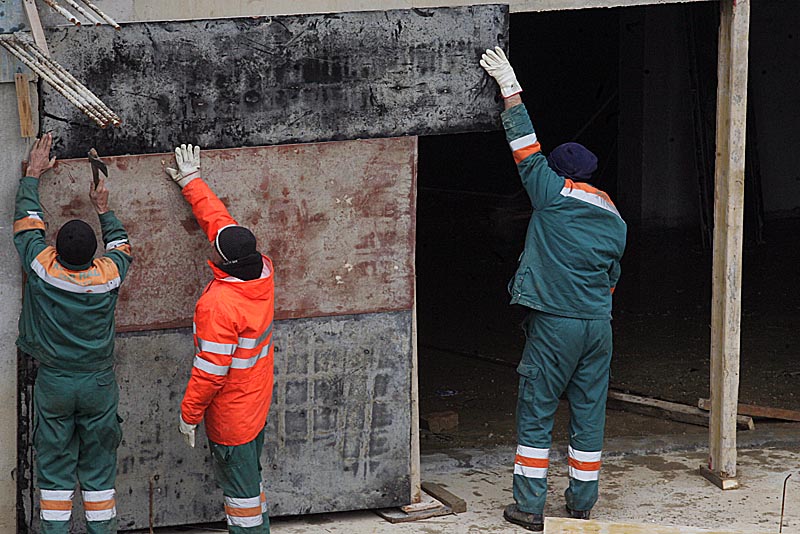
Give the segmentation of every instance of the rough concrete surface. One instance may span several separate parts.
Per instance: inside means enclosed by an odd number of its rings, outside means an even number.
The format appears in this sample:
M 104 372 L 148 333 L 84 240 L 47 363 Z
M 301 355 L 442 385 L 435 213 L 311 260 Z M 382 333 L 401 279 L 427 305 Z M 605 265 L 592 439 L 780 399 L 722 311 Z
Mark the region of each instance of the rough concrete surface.
M 641 454 L 633 448 L 627 456 L 606 458 L 601 476 L 600 497 L 592 515 L 596 520 L 733 530 L 748 534 L 777 532 L 780 515 L 782 485 L 787 474 L 795 472 L 787 487 L 787 508 L 784 520 L 784 533 L 796 532 L 800 527 L 800 510 L 796 507 L 800 481 L 796 481 L 800 450 L 795 446 L 787 448 L 767 448 L 742 451 L 740 459 L 742 489 L 724 492 L 709 483 L 696 472 L 705 457 L 705 452 L 667 452 L 660 454 Z M 464 514 L 447 516 L 410 523 L 392 525 L 370 512 L 319 515 L 300 518 L 279 518 L 272 521 L 272 532 L 279 534 L 327 533 L 332 534 L 400 534 L 411 533 L 444 534 L 521 533 L 525 531 L 502 520 L 502 508 L 513 501 L 511 490 L 512 472 L 509 464 L 498 463 L 490 451 L 488 463 L 469 455 L 475 462 L 441 471 L 440 458 L 422 456 L 423 480 L 439 483 L 467 502 L 468 510 Z M 551 457 L 550 484 L 545 514 L 554 517 L 565 517 L 563 493 L 567 486 L 566 462 L 563 457 L 556 461 Z M 163 530 L 159 534 L 193 533 L 223 531 L 221 526 L 206 525 L 202 529 Z M 452 455 L 464 462 L 465 458 L 459 451 L 451 451 Z M 607 448 L 614 449 L 616 445 L 607 442 Z M 621 440 L 620 446 L 630 445 Z
M 404 312 L 279 321 L 275 328 L 275 385 L 262 461 L 271 515 L 282 515 L 371 508 L 407 504 L 410 494 L 410 421 L 411 311 Z M 157 526 L 223 519 L 222 495 L 215 485 L 204 431 L 200 428 L 197 449 L 188 448 L 177 430 L 180 404 L 191 367 L 193 348 L 191 330 L 121 334 L 117 339 L 116 357 L 124 435 L 118 458 L 117 500 L 120 528 L 142 528 L 148 525 L 150 481 L 154 484 L 154 519 Z M 73 531 L 83 532 L 82 510 L 76 505 L 73 512 Z M 26 497 L 24 501 L 28 521 L 38 513 Z M 31 531 L 38 532 L 35 519 Z M 22 475 L 30 480 L 29 469 Z M 13 406 L 13 396 L 6 403 Z
M 426 8 L 503 3 L 508 4 L 512 12 L 539 11 L 644 5 L 649 4 L 656 5 L 705 1 L 709 0 L 509 0 L 505 3 L 493 0 L 382 0 L 378 3 L 373 0 L 305 0 L 301 3 L 294 0 L 227 0 L 223 2 L 216 0 L 194 0 L 190 2 L 165 2 L 161 0 L 106 0 L 98 4 L 119 21 L 149 21 L 282 15 L 401 9 Z M 45 23 L 49 25 L 64 24 L 64 19 L 43 6 Z
M 276 271 L 276 315 L 277 319 L 408 310 L 413 306 L 417 138 L 409 137 L 312 144 L 201 151 L 202 175 L 239 223 L 249 227 L 258 238 L 260 250 L 272 258 Z M 174 154 L 108 157 L 112 208 L 126 227 L 133 247 L 134 265 L 121 289 L 117 317 L 118 331 L 190 326 L 195 303 L 211 276 L 205 261 L 212 249 L 177 187 L 164 172 L 164 162 L 174 166 Z M 81 218 L 94 225 L 99 235 L 98 220 L 88 198 L 90 175 L 87 159 L 61 161 L 42 181 L 41 198 L 52 238 L 59 227 L 70 218 Z
M 16 532 L 15 506 L 16 498 L 16 481 L 14 475 L 17 459 L 17 413 L 16 409 L 17 385 L 17 352 L 15 344 L 21 296 L 21 272 L 19 260 L 12 241 L 12 226 L 14 211 L 14 201 L 21 173 L 21 161 L 27 154 L 28 142 L 20 137 L 15 84 L 1 84 L 0 89 L 0 122 L 5 125 L 0 131 L 0 144 L 4 147 L 0 154 L 0 200 L 0 271 L 0 368 L 0 474 L 0 533 Z M 37 98 L 35 86 L 31 85 L 31 94 L 34 102 Z
M 471 7 L 258 18 L 130 24 L 120 33 L 107 26 L 88 28 L 63 27 L 47 31 L 52 55 L 123 118 L 122 127 L 99 130 L 52 88 L 44 87 L 42 103 L 45 128 L 62 131 L 56 147 L 60 157 L 82 157 L 91 143 L 104 155 L 139 154 L 171 151 L 177 139 L 189 140 L 209 148 L 220 148 L 406 135 L 423 135 L 493 130 L 499 127 L 496 85 L 478 65 L 479 54 L 488 46 L 508 44 L 508 14 L 506 6 L 479 6 Z

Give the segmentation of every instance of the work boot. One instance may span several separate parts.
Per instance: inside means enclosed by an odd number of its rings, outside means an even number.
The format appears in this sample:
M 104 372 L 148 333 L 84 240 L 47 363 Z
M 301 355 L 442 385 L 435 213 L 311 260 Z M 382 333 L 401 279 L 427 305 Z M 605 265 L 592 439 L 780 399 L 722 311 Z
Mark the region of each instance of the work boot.
M 520 526 L 530 531 L 540 532 L 544 530 L 544 516 L 541 514 L 537 514 L 527 513 L 519 510 L 517 504 L 509 504 L 504 511 L 504 517 L 507 521 Z
M 583 511 L 572 510 L 569 506 L 566 506 L 566 510 L 571 518 L 575 519 L 590 520 L 590 514 L 591 510 L 587 510 Z

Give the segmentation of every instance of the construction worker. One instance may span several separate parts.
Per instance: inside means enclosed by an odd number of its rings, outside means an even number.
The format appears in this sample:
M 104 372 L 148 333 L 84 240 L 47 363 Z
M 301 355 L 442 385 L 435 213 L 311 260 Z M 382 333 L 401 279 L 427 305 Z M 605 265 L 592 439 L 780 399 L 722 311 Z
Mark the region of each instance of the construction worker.
M 520 96 L 522 90 L 502 49 L 496 48 L 483 53 L 480 64 L 498 83 L 504 100 L 503 125 L 524 187 L 530 198 L 533 210 L 519 267 L 509 285 L 512 304 L 521 304 L 531 309 L 524 323 L 526 342 L 518 371 L 520 378 L 517 412 L 518 445 L 514 469 L 513 491 L 515 503 L 505 508 L 504 518 L 531 531 L 542 531 L 553 418 L 561 396 L 565 391 L 570 405 L 569 486 L 565 493 L 567 512 L 574 518 L 588 519 L 597 498 L 612 342 L 611 324 L 612 294 L 620 275 L 620 262 L 626 242 L 626 225 L 607 194 L 587 184 L 597 166 L 597 157 L 578 143 L 568 143 L 553 150 L 548 158 L 543 155 L 529 116 Z
M 166 169 L 171 178 L 181 187 L 183 196 L 190 204 L 197 220 L 212 245 L 212 258 L 208 263 L 215 277 L 206 287 L 196 305 L 194 317 L 195 356 L 190 379 L 182 402 L 179 428 L 190 446 L 194 448 L 196 425 L 204 419 L 212 455 L 216 481 L 223 491 L 228 528 L 232 534 L 269 533 L 269 521 L 261 474 L 260 457 L 264 441 L 264 429 L 272 395 L 273 381 L 273 346 L 272 342 L 274 298 L 274 282 L 272 261 L 257 251 L 256 239 L 250 230 L 238 225 L 209 187 L 200 177 L 200 148 L 182 144 L 175 150 L 178 169 Z
M 30 153 L 26 174 L 21 180 L 16 198 L 14 225 L 14 241 L 27 276 L 17 344 L 22 351 L 37 360 L 39 365 L 34 387 L 34 445 L 40 494 L 40 530 L 43 534 L 68 533 L 76 482 L 80 482 L 88 534 L 117 533 L 115 491 L 117 449 L 122 436 L 117 410 L 119 393 L 114 371 L 115 310 L 119 288 L 132 262 L 131 249 L 125 229 L 108 206 L 109 192 L 101 175 L 96 187 L 90 180 L 90 200 L 99 217 L 105 251 L 102 257 L 94 258 L 97 242 L 93 228 L 81 220 L 70 220 L 58 230 L 55 248 L 45 243 L 45 226 L 38 190 L 40 176 L 54 166 L 55 158 L 50 158 L 52 136 L 48 133 L 35 143 Z

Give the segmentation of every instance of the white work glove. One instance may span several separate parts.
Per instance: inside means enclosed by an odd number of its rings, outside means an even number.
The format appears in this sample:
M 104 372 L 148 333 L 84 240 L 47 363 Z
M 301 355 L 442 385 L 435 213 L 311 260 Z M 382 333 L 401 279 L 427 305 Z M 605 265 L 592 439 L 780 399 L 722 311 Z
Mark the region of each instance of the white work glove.
M 480 64 L 486 71 L 491 76 L 496 80 L 500 88 L 503 99 L 520 93 L 522 89 L 510 64 L 503 50 L 499 47 L 495 47 L 495 50 L 487 49 L 480 60 Z
M 195 433 L 197 425 L 195 424 L 187 424 L 180 415 L 180 427 L 179 427 L 181 434 L 183 434 L 189 446 L 193 448 L 195 447 Z
M 199 177 L 200 161 L 200 147 L 191 145 L 183 144 L 175 149 L 175 154 L 178 170 L 169 167 L 165 169 L 173 181 L 183 188 L 192 180 Z

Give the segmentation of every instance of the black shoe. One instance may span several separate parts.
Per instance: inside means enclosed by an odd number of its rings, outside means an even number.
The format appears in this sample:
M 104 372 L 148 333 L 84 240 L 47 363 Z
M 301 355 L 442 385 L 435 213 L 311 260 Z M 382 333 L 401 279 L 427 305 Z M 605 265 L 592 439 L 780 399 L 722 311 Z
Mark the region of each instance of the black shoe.
M 576 519 L 589 520 L 590 516 L 591 510 L 587 510 L 583 511 L 572 510 L 569 506 L 566 506 L 566 510 L 571 518 Z
M 544 530 L 544 516 L 541 514 L 533 514 L 524 512 L 519 510 L 517 504 L 511 504 L 506 507 L 504 511 L 504 517 L 507 521 L 520 526 L 530 531 L 541 532 Z

